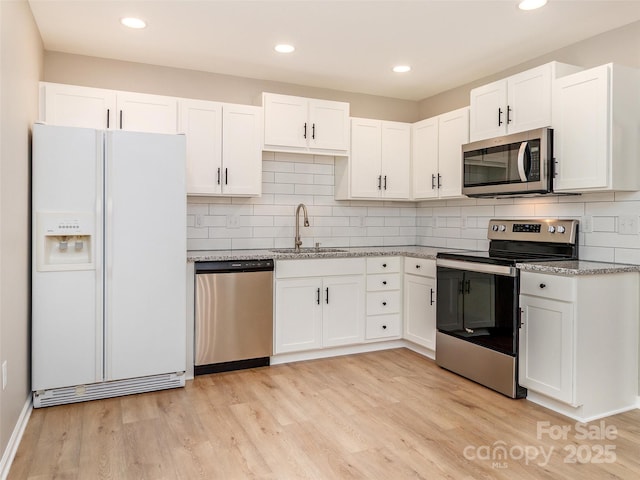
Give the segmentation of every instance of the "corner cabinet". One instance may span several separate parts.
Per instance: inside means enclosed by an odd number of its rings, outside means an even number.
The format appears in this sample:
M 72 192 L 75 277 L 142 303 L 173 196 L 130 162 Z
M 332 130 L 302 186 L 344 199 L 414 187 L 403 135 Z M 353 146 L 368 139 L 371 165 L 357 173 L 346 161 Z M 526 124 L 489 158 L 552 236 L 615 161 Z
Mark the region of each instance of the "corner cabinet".
M 198 100 L 180 99 L 180 130 L 186 134 L 187 158 L 187 195 L 196 195 L 257 196 L 261 194 L 262 178 L 262 108 L 253 106 L 227 104 Z
M 435 351 L 436 347 L 435 337 L 436 333 L 436 267 L 435 260 L 405 257 L 404 262 L 404 338 L 410 341 Z
M 570 277 L 530 272 L 521 273 L 521 290 L 520 299 L 521 317 L 519 361 L 519 384 L 529 389 L 528 398 L 571 417 L 586 421 L 627 410 L 635 407 L 638 389 L 638 330 L 639 316 L 638 297 L 639 281 L 637 272 L 630 272 L 594 275 L 581 275 Z
M 348 259 L 320 259 L 284 260 L 276 262 L 275 303 L 275 339 L 274 354 L 297 352 L 330 347 L 363 343 L 364 338 L 365 312 L 365 258 L 350 258 Z
M 465 107 L 445 114 L 418 122 L 412 125 L 412 163 L 413 199 L 418 200 L 445 198 L 457 198 L 462 197 L 462 169 L 461 146 L 469 141 L 469 108 Z
M 308 153 L 332 155 L 347 155 L 349 148 L 349 104 L 347 103 L 268 93 L 263 93 L 264 121 L 264 150 L 275 151 Z
M 547 126 L 552 125 L 551 104 L 552 80 L 579 71 L 580 67 L 555 62 L 551 62 L 492 83 L 471 90 L 470 97 L 470 142 L 476 141 Z
M 102 89 L 71 85 L 42 82 L 40 86 L 40 120 L 47 124 L 102 129 L 118 129 L 143 132 L 177 134 L 177 99 L 172 97 Z
M 359 118 L 351 118 L 351 153 L 348 163 L 349 198 L 409 200 L 410 194 L 411 124 Z M 339 161 L 336 165 L 337 177 L 341 175 Z
M 553 92 L 553 113 L 555 169 L 554 190 L 560 192 L 576 192 L 630 190 L 640 189 L 640 108 L 640 70 L 608 64 L 561 78 L 555 82 Z

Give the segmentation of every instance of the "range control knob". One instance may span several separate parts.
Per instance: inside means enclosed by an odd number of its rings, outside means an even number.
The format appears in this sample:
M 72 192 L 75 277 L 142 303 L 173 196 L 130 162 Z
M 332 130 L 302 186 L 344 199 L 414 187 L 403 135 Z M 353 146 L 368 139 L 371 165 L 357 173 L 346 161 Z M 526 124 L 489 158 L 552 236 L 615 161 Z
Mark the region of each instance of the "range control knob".
M 551 225 L 548 228 L 548 232 L 554 234 L 556 230 L 555 226 Z
M 566 230 L 564 226 L 560 225 L 557 228 L 557 232 L 561 234 L 565 233 Z
M 499 231 L 501 232 L 505 232 L 506 230 L 506 226 L 502 224 L 502 225 L 499 226 Z
M 493 232 L 494 231 L 498 231 L 498 225 L 494 224 L 492 227 Z

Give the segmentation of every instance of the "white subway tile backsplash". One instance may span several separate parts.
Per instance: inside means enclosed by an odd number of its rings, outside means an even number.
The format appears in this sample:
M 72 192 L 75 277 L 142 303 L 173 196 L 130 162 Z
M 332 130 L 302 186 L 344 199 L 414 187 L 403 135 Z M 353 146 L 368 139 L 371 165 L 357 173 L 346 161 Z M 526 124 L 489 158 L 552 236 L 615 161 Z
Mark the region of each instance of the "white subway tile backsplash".
M 293 247 L 295 231 L 295 208 L 301 202 L 307 206 L 311 227 L 301 227 L 303 246 L 314 246 L 316 241 L 327 247 L 398 245 L 423 245 L 441 247 L 486 250 L 488 246 L 487 233 L 488 221 L 493 218 L 573 218 L 592 217 L 593 232 L 580 234 L 580 257 L 589 260 L 640 264 L 640 235 L 621 235 L 617 232 L 618 216 L 640 215 L 640 192 L 594 193 L 580 195 L 497 199 L 459 199 L 407 202 L 359 200 L 339 201 L 334 198 L 334 157 L 263 152 L 263 192 L 261 197 L 189 197 L 187 209 L 188 249 L 193 250 L 213 250 Z M 227 228 L 228 216 L 238 216 L 239 227 Z

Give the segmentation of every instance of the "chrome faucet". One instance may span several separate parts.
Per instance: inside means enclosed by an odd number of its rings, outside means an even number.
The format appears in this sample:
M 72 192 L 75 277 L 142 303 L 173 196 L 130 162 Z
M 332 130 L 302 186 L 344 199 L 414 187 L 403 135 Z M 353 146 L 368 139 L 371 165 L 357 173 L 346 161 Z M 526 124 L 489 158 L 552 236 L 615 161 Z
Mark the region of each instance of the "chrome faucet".
M 295 252 L 299 252 L 301 247 L 302 243 L 300 236 L 299 214 L 301 209 L 303 210 L 304 218 L 304 227 L 309 227 L 310 226 L 308 218 L 307 207 L 302 203 L 297 206 L 296 211 L 296 226 L 295 245 L 295 249 L 294 247 Z

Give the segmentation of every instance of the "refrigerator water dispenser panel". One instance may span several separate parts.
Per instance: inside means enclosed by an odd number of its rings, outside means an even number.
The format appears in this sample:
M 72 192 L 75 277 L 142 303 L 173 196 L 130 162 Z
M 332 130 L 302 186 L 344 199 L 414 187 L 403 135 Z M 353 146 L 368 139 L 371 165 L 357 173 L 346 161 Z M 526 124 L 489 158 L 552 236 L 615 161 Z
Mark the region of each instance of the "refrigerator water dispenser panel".
M 93 213 L 67 213 L 37 212 L 37 250 L 36 255 L 37 271 L 91 270 L 95 268 L 93 249 L 93 239 L 95 235 L 95 218 Z

